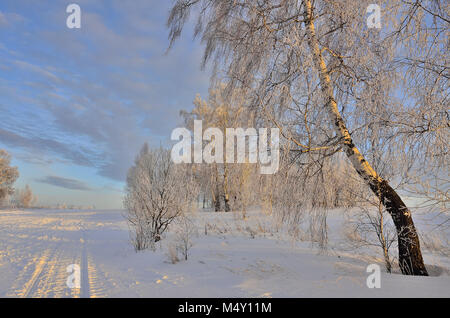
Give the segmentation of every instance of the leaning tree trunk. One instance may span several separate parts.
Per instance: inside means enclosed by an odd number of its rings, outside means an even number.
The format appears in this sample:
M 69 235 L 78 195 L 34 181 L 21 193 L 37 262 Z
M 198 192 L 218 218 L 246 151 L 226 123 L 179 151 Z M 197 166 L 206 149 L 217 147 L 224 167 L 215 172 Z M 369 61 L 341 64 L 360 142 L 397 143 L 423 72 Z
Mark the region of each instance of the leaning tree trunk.
M 373 192 L 381 201 L 391 216 L 395 225 L 398 238 L 399 260 L 399 265 L 403 274 L 408 275 L 428 275 L 421 253 L 419 240 L 410 211 L 395 190 L 390 186 L 386 180 L 383 180 L 366 160 L 354 144 L 335 101 L 331 82 L 326 65 L 323 59 L 315 31 L 311 0 L 304 0 L 305 8 L 304 18 L 308 37 L 308 42 L 320 80 L 321 90 L 326 101 L 325 106 L 337 134 L 342 140 L 344 151 L 359 175 L 365 180 Z

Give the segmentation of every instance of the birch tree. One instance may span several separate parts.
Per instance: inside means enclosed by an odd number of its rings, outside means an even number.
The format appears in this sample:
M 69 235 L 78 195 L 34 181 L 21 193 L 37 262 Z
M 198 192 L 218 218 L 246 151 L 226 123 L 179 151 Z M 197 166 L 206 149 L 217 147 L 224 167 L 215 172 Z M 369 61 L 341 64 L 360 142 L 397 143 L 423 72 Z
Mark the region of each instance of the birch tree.
M 24 189 L 16 190 L 14 194 L 14 200 L 17 206 L 20 207 L 25 208 L 29 208 L 31 207 L 37 202 L 38 198 L 37 196 L 33 194 L 31 187 L 27 184 Z
M 17 167 L 13 167 L 10 165 L 11 161 L 11 156 L 4 150 L 0 149 L 0 203 L 6 198 L 14 193 L 13 183 L 17 180 L 19 175 Z
M 382 4 L 382 29 L 367 28 L 366 9 L 372 1 L 347 1 L 271 0 L 263 1 L 179 0 L 174 5 L 168 18 L 170 45 L 180 36 L 185 23 L 192 12 L 196 17 L 195 33 L 205 45 L 203 64 L 211 61 L 227 81 L 230 93 L 236 87 L 247 91 L 251 106 L 272 123 L 280 128 L 282 134 L 305 159 L 330 156 L 342 151 L 367 186 L 377 197 L 391 216 L 397 230 L 399 262 L 402 274 L 427 275 L 420 248 L 420 243 L 410 210 L 391 184 L 404 175 L 414 176 L 423 171 L 420 162 L 439 170 L 448 159 L 448 99 L 448 59 L 444 51 L 448 48 L 449 8 L 439 1 L 416 1 L 412 3 L 396 0 Z M 389 163 L 396 172 L 395 179 L 388 180 L 373 167 L 365 156 L 370 152 L 364 132 L 374 123 L 383 127 L 385 147 L 394 150 L 401 160 Z M 399 162 L 407 158 L 403 166 Z
M 207 99 L 202 99 L 200 95 L 197 95 L 193 103 L 195 107 L 189 112 L 181 110 L 181 114 L 189 130 L 194 131 L 194 120 L 202 120 L 203 131 L 209 128 L 219 128 L 224 135 L 227 128 L 248 127 L 253 127 L 252 117 L 252 113 L 249 109 L 245 107 L 245 95 L 239 90 L 234 90 L 232 94 L 228 95 L 225 91 L 225 86 L 222 82 L 210 88 Z M 246 191 L 243 189 L 248 187 L 249 178 L 242 178 L 244 174 L 250 174 L 251 168 L 226 162 L 224 156 L 221 163 L 215 162 L 197 167 L 199 171 L 207 172 L 201 183 L 210 190 L 204 189 L 205 192 L 210 192 L 215 210 L 229 212 L 233 203 L 239 200 L 239 205 L 242 209 Z M 206 146 L 208 142 L 204 140 L 202 147 Z M 224 139 L 221 147 L 225 146 Z

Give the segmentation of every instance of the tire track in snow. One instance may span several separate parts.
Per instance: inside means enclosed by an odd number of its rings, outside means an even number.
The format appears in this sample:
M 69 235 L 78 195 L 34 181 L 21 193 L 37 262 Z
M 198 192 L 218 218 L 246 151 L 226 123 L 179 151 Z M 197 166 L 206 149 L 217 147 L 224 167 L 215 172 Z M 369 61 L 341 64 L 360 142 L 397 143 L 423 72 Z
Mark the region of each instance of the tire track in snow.
M 73 251 L 78 251 L 80 247 L 76 245 L 69 248 L 60 249 L 60 253 L 53 259 L 49 261 L 49 269 L 45 277 L 44 284 L 42 288 L 42 292 L 37 294 L 38 297 L 46 297 L 44 298 L 52 297 L 56 298 L 69 297 L 78 298 L 80 293 L 80 288 L 69 288 L 66 283 L 68 278 L 71 273 L 67 272 L 67 267 L 71 264 L 80 264 L 79 255 L 73 254 Z
M 76 298 L 80 297 L 80 289 L 75 288 L 71 289 L 66 284 L 67 279 L 70 274 L 66 270 L 67 266 L 71 264 L 80 264 L 81 256 L 78 252 L 82 249 L 79 243 L 78 244 L 61 247 L 61 244 L 57 244 L 52 248 L 44 250 L 40 257 L 35 257 L 29 261 L 19 274 L 6 296 L 9 297 L 23 297 L 43 298 L 53 297 L 57 298 L 64 297 L 72 297 Z
M 74 298 L 80 298 L 81 296 L 81 288 L 70 288 L 66 285 L 65 284 L 64 296 Z M 70 264 L 78 264 L 80 265 L 82 261 L 82 257 L 81 253 L 77 255 L 72 255 L 72 263 Z M 80 241 L 83 245 L 84 240 L 80 239 Z M 67 281 L 67 272 L 65 272 L 65 275 Z M 82 246 L 81 249 L 82 251 Z
M 57 261 L 58 257 L 57 255 L 59 250 L 57 245 L 54 249 L 47 249 L 41 257 L 35 264 L 35 269 L 31 276 L 23 285 L 23 287 L 16 290 L 15 295 L 22 298 L 31 297 L 39 297 L 39 293 L 43 290 L 39 286 L 46 283 L 50 278 L 48 275 L 49 267 Z
M 48 258 L 52 251 L 50 248 L 44 251 L 39 259 L 33 258 L 22 270 L 19 274 L 18 277 L 11 287 L 11 291 L 7 293 L 7 297 L 26 297 L 38 278 L 43 269 Z M 34 264 L 34 270 L 30 273 L 31 269 L 30 269 Z M 27 277 L 28 275 L 32 275 L 28 278 Z M 22 282 L 25 280 L 25 283 Z
M 81 266 L 81 297 L 84 298 L 90 298 L 90 286 L 89 271 L 87 255 L 87 243 L 86 239 L 85 228 L 81 229 L 82 233 L 82 245 Z
M 61 268 L 61 264 L 64 264 L 62 256 L 63 251 L 61 249 L 57 248 L 50 259 L 46 263 L 45 267 L 40 275 L 40 280 L 36 281 L 33 288 L 29 290 L 29 295 L 39 298 L 46 297 L 50 297 L 50 294 L 55 292 L 57 286 L 64 282 L 58 280 L 57 272 Z
M 111 279 L 94 261 L 95 255 L 89 253 L 87 232 L 80 221 L 78 229 L 80 232 L 79 240 L 65 241 L 54 244 L 48 245 L 43 249 L 36 250 L 26 264 L 20 271 L 17 277 L 6 296 L 9 297 L 42 297 L 47 298 L 52 297 L 59 298 L 63 297 L 86 298 L 107 297 L 109 293 L 108 290 L 117 286 Z M 81 288 L 69 288 L 66 283 L 67 279 L 70 274 L 66 270 L 67 266 L 71 264 L 80 264 L 81 274 L 80 280 Z
M 100 298 L 107 297 L 105 283 L 107 279 L 106 278 L 103 272 L 100 271 L 99 268 L 94 265 L 94 262 L 91 255 L 89 255 L 88 258 L 88 272 L 89 276 L 90 296 L 92 298 Z
M 88 253 L 86 233 L 85 229 L 82 229 L 83 235 L 82 243 L 83 242 L 82 252 L 81 285 L 81 297 L 90 298 L 102 298 L 107 296 L 106 291 L 105 283 L 107 280 L 106 276 L 102 273 L 100 269 L 96 266 L 91 254 Z
M 50 266 L 45 280 L 44 286 L 42 288 L 43 292 L 38 294 L 38 297 L 71 298 L 79 298 L 81 295 L 81 288 L 70 288 L 67 284 L 67 280 L 72 273 L 67 271 L 67 267 L 72 264 L 81 265 L 82 259 L 83 239 L 81 238 L 75 242 L 74 240 L 70 246 L 64 246 L 55 258 L 49 261 Z
M 42 264 L 39 264 L 39 271 L 37 275 L 35 275 L 37 271 L 33 274 L 31 278 L 25 285 L 25 291 L 21 297 L 25 297 L 40 298 L 44 297 L 53 290 L 50 289 L 52 282 L 55 286 L 58 282 L 55 282 L 57 268 L 62 266 L 57 266 L 63 264 L 64 264 L 63 260 L 61 256 L 63 251 L 60 247 L 61 244 L 57 244 L 53 249 L 50 254 L 50 256 L 43 260 Z M 61 283 L 65 284 L 65 282 L 59 282 Z

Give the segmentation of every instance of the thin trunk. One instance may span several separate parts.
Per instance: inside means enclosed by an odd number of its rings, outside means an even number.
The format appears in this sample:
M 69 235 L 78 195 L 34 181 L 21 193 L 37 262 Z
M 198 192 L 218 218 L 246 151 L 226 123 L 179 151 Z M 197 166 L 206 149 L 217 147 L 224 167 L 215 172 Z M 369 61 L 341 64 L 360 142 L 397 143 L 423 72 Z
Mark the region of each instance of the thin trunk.
M 399 265 L 403 274 L 408 275 L 420 275 L 427 276 L 428 274 L 424 264 L 420 248 L 419 239 L 409 210 L 394 189 L 389 185 L 387 181 L 382 179 L 365 159 L 353 142 L 335 101 L 331 82 L 326 65 L 322 56 L 318 41 L 316 36 L 311 1 L 309 0 L 303 0 L 306 8 L 305 13 L 305 23 L 307 30 L 309 47 L 312 53 L 316 68 L 319 74 L 321 89 L 324 97 L 327 101 L 325 106 L 337 134 L 342 140 L 345 152 L 347 156 L 358 173 L 367 183 L 373 192 L 378 196 L 388 212 L 390 213 L 397 231 L 399 251 Z
M 230 210 L 229 202 L 228 183 L 228 171 L 227 166 L 228 165 L 224 164 L 224 181 L 223 185 L 224 195 L 224 204 L 225 212 L 229 212 Z
M 215 212 L 219 212 L 221 208 L 220 197 L 218 185 L 218 174 L 217 167 L 218 166 L 214 165 L 214 172 L 212 184 L 211 188 L 211 192 L 213 204 Z
M 383 205 L 381 201 L 380 200 L 378 208 L 380 216 L 380 236 L 383 250 L 386 267 L 387 272 L 391 274 L 391 264 L 389 256 L 388 248 L 384 231 L 384 222 L 383 209 Z

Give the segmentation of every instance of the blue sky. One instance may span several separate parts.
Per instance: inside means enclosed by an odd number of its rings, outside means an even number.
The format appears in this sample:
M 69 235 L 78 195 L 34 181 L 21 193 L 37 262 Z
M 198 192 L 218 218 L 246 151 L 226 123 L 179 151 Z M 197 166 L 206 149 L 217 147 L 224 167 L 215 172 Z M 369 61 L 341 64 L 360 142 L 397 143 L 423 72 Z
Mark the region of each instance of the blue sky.
M 98 208 L 121 208 L 125 175 L 138 150 L 145 141 L 155 145 L 169 139 L 171 130 L 182 122 L 178 114 L 181 109 L 190 109 L 196 93 L 206 95 L 210 71 L 200 70 L 202 46 L 188 33 L 165 55 L 168 44 L 165 22 L 172 1 L 142 0 L 49 1 L 1 0 L 0 8 L 0 148 L 6 149 L 13 157 L 13 164 L 19 167 L 20 177 L 16 185 L 21 188 L 28 183 L 37 195 L 41 204 L 57 204 L 94 205 Z M 82 9 L 81 29 L 68 29 L 66 7 L 71 3 L 77 3 Z

